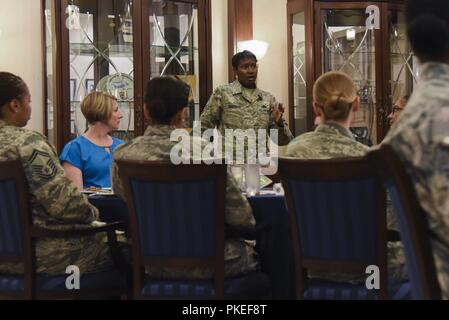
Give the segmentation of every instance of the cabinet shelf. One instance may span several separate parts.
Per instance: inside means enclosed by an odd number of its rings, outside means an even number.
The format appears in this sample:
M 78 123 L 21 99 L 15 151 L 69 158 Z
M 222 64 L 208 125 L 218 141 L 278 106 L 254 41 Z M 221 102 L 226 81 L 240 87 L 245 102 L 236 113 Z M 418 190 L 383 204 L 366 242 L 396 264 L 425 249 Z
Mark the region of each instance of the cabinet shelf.
M 97 47 L 90 43 L 69 43 L 70 55 L 85 56 L 94 56 L 98 54 Z M 126 57 L 133 58 L 133 45 L 131 42 L 130 44 L 110 45 L 108 49 L 104 51 L 108 56 L 113 57 Z M 150 45 L 150 50 L 156 50 L 157 56 L 164 56 L 166 51 L 166 47 L 159 45 Z M 198 51 L 197 47 L 182 46 L 180 53 L 182 55 L 187 55 L 192 51 Z M 175 53 L 180 47 L 169 47 Z M 102 51 L 101 49 L 98 50 Z

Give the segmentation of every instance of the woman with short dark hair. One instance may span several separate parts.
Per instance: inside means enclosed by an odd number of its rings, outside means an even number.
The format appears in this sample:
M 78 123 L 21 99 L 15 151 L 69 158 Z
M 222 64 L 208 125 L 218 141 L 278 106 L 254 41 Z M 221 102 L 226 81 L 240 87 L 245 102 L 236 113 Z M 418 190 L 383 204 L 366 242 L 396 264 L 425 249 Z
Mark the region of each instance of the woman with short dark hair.
M 130 142 L 118 147 L 114 155 L 114 159 L 162 161 L 170 162 L 171 151 L 178 141 L 171 141 L 171 133 L 177 129 L 184 128 L 184 124 L 189 94 L 189 86 L 183 82 L 171 77 L 159 77 L 151 79 L 147 85 L 144 108 L 146 117 L 150 119 L 150 124 L 142 137 L 138 137 Z M 259 265 L 256 253 L 252 245 L 247 242 L 242 238 L 234 237 L 228 237 L 225 241 L 225 276 L 233 276 L 258 269 Z M 255 222 L 250 205 L 242 195 L 235 181 L 228 170 L 226 192 L 225 227 L 232 227 L 250 229 L 255 228 Z M 151 275 L 168 278 L 180 277 L 195 278 L 208 278 L 212 277 L 211 270 L 203 268 L 167 268 L 163 269 L 154 268 L 146 271 Z M 124 193 L 119 176 L 118 167 L 113 163 L 113 177 L 114 192 L 124 198 Z M 191 144 L 200 144 L 201 150 L 207 145 L 207 141 L 195 140 Z

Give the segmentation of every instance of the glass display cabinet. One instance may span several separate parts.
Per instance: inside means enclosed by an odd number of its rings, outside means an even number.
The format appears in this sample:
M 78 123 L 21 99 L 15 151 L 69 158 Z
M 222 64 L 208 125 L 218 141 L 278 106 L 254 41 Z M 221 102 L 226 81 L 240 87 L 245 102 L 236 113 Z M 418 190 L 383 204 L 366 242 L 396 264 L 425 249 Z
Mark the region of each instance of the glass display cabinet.
M 106 92 L 116 97 L 123 117 L 119 129 L 112 134 L 124 140 L 128 140 L 143 133 L 147 124 L 144 118 L 143 108 L 145 87 L 148 80 L 154 77 L 164 75 L 174 75 L 187 82 L 191 87 L 191 101 L 189 105 L 189 123 L 199 116 L 200 110 L 199 105 L 204 106 L 212 90 L 210 22 L 210 0 L 43 0 L 43 19 L 45 39 L 44 55 L 45 59 L 45 104 L 46 134 L 59 151 L 67 142 L 87 129 L 87 123 L 80 109 L 80 103 L 85 96 L 93 91 Z
M 352 124 L 351 130 L 358 140 L 368 145 L 378 143 L 382 140 L 389 128 L 387 118 L 396 99 L 411 93 L 418 74 L 418 64 L 406 40 L 403 1 L 387 1 L 367 2 L 345 1 L 289 0 L 288 5 L 290 55 L 289 59 L 290 87 L 290 111 L 293 116 L 290 124 L 296 135 L 314 128 L 314 116 L 312 106 L 312 92 L 313 82 L 323 73 L 333 70 L 345 72 L 356 82 L 361 103 L 361 107 Z

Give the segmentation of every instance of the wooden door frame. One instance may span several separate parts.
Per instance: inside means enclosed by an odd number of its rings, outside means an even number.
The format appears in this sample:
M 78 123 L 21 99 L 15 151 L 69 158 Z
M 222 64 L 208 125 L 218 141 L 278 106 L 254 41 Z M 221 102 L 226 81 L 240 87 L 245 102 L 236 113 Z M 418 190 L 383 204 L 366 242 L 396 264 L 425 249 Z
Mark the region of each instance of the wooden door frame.
M 296 132 L 295 122 L 294 97 L 294 81 L 292 72 L 293 70 L 293 60 L 292 53 L 293 49 L 292 36 L 292 32 L 293 16 L 300 12 L 304 12 L 305 16 L 305 50 L 306 86 L 306 94 L 307 98 L 306 103 L 307 130 L 313 127 L 314 115 L 311 102 L 313 83 L 314 78 L 313 77 L 314 66 L 313 49 L 314 36 L 313 31 L 313 0 L 288 0 L 287 5 L 287 43 L 288 47 L 287 51 L 288 71 L 288 99 L 289 121 L 289 126 L 293 132 Z
M 378 122 L 378 129 L 383 139 L 388 131 L 389 127 L 386 116 L 391 112 L 391 103 L 393 103 L 391 95 L 392 95 L 391 88 L 391 60 L 389 55 L 391 51 L 390 44 L 390 32 L 383 32 L 382 34 L 384 38 L 381 40 L 384 46 L 382 51 L 383 67 L 383 90 L 384 94 L 382 104 L 380 110 L 379 108 L 378 116 L 384 118 L 382 122 Z M 381 18 L 381 29 L 389 31 L 389 11 L 404 11 L 404 4 L 396 3 L 382 3 Z

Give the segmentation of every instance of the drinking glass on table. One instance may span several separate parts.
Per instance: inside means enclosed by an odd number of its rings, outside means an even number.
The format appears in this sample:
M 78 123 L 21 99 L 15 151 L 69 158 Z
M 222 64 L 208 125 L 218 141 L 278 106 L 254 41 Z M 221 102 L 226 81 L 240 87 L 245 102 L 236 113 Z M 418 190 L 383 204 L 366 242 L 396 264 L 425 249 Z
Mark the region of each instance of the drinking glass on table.
M 245 167 L 246 192 L 248 197 L 254 196 L 260 192 L 260 165 L 258 164 L 246 164 Z

